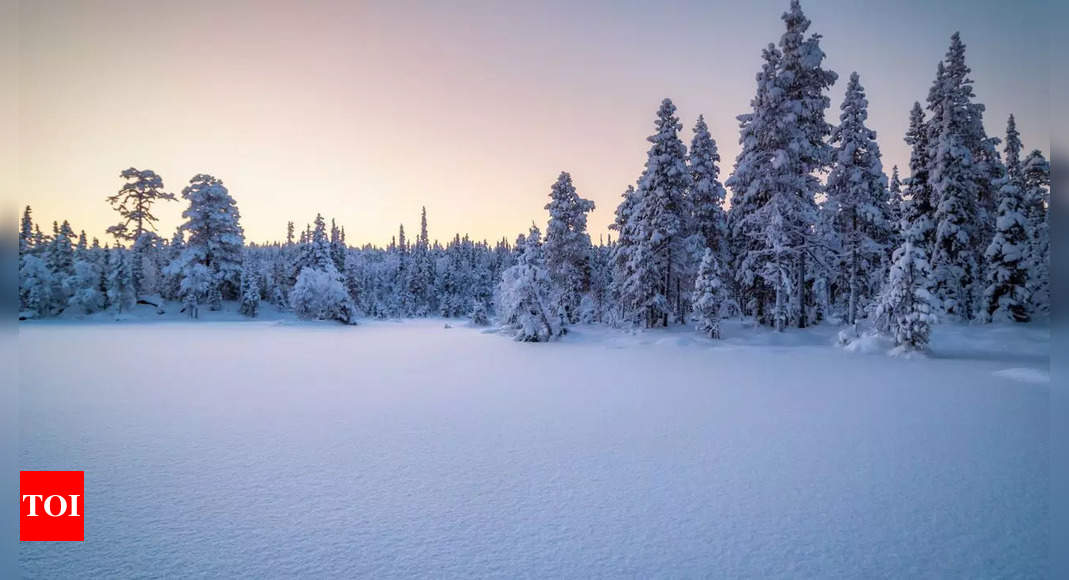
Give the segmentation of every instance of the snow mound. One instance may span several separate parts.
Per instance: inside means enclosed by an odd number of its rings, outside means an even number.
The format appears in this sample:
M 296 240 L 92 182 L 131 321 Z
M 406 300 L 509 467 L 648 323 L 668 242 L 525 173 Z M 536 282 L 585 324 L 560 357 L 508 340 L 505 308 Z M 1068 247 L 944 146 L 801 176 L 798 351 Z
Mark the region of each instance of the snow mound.
M 1029 368 L 1007 368 L 992 373 L 996 376 L 1020 382 L 1034 384 L 1045 384 L 1050 382 L 1049 373 L 1039 369 Z
M 861 354 L 880 354 L 890 352 L 894 347 L 893 343 L 889 338 L 876 333 L 866 333 L 856 337 L 848 338 L 841 332 L 838 339 L 843 349 L 849 352 Z

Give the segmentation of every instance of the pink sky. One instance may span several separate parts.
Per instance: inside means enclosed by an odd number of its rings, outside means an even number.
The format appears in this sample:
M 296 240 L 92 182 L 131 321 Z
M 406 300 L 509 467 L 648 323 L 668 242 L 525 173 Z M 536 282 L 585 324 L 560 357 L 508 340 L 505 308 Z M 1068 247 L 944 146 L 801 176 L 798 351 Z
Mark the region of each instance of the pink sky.
M 224 180 L 238 202 L 249 241 L 281 240 L 288 219 L 302 226 L 320 212 L 346 226 L 350 243 L 387 243 L 401 221 L 414 230 L 421 205 L 427 205 L 432 237 L 445 240 L 458 230 L 479 239 L 512 238 L 533 220 L 544 223 L 546 195 L 560 170 L 570 171 L 581 194 L 598 203 L 589 223 L 595 240 L 606 231 L 621 192 L 640 175 L 657 105 L 665 95 L 677 101 L 688 144 L 694 119 L 703 112 L 723 154 L 722 178 L 728 174 L 738 148 L 735 116 L 747 110 L 762 45 L 779 37 L 786 0 L 748 2 L 477 3 L 235 2 L 24 2 L 19 15 L 19 149 L 16 199 L 32 205 L 38 221 L 66 220 L 105 242 L 104 229 L 117 220 L 104 198 L 120 187 L 119 171 L 130 166 L 155 169 L 176 194 L 195 173 L 208 172 Z M 879 132 L 887 170 L 909 158 L 902 139 L 912 101 L 923 98 L 952 31 L 962 30 L 979 100 L 988 104 L 987 131 L 1001 135 L 1007 114 L 1015 112 L 1027 147 L 1048 150 L 1045 63 L 1033 48 L 1044 45 L 1042 3 L 1007 4 L 950 2 L 933 9 L 923 25 L 914 16 L 923 3 L 823 2 L 802 2 L 840 79 L 832 93 L 834 122 L 849 71 L 858 69 L 869 96 L 871 125 Z M 159 206 L 161 233 L 170 237 L 185 203 Z

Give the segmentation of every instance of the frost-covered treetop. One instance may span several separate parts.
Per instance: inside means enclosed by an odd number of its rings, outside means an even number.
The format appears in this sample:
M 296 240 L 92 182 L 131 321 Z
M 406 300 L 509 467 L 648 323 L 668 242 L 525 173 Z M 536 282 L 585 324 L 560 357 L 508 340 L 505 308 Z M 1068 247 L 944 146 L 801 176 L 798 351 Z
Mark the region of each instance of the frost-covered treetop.
M 1022 148 L 1020 134 L 1017 130 L 1014 115 L 1010 114 L 1007 122 L 1005 146 L 1005 163 L 1009 176 L 1013 179 L 1017 179 L 1020 177 L 1021 167 L 1020 155 Z

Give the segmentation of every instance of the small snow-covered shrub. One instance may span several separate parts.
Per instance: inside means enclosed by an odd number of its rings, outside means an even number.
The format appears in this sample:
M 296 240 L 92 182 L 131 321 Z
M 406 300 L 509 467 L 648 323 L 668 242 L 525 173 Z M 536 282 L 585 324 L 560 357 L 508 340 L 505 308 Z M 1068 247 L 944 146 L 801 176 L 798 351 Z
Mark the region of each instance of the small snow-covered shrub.
M 323 270 L 307 267 L 301 270 L 291 296 L 291 304 L 298 317 L 306 319 L 335 320 L 348 324 L 355 324 L 355 309 L 339 274 L 331 268 Z
M 720 328 L 721 310 L 726 300 L 726 291 L 719 277 L 719 265 L 711 249 L 706 249 L 698 273 L 692 298 L 694 310 L 694 318 L 697 323 L 698 330 L 711 338 L 720 339 Z
M 932 325 L 936 322 L 932 297 L 928 289 L 930 282 L 930 267 L 925 250 L 908 238 L 894 253 L 893 261 L 888 278 L 873 308 L 873 320 L 876 330 L 894 339 L 894 345 L 904 350 L 924 350 L 927 346 Z

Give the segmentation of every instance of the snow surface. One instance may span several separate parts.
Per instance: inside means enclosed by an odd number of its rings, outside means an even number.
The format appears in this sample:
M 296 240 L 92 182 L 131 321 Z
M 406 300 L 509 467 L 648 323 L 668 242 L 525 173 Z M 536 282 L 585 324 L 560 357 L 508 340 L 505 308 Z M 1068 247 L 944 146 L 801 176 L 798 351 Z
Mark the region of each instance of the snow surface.
M 1047 551 L 1048 384 L 1019 380 L 1047 374 L 1049 333 L 1042 326 L 938 326 L 929 358 L 906 359 L 851 353 L 835 347 L 836 327 L 777 333 L 726 322 L 720 344 L 683 329 L 632 334 L 581 326 L 556 343 L 528 344 L 442 320 L 367 322 L 354 326 L 276 321 L 115 323 L 52 321 L 24 323 L 19 328 L 21 469 L 85 469 L 85 543 L 20 543 L 22 574 L 35 577 L 398 577 L 546 577 L 919 578 L 1044 577 Z

